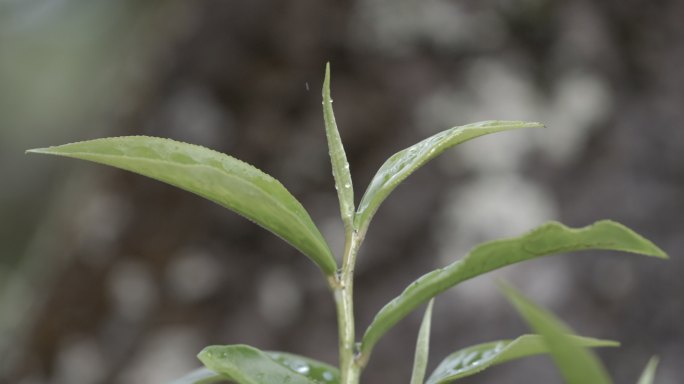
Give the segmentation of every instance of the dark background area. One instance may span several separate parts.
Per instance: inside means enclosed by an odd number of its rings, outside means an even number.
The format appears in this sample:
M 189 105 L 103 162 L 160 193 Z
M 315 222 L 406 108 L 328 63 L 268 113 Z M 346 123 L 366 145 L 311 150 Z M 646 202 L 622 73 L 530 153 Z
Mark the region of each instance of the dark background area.
M 599 352 L 617 384 L 634 382 L 652 354 L 662 358 L 656 383 L 680 383 L 684 377 L 683 276 L 684 145 L 684 1 L 449 1 L 445 0 L 267 1 L 4 1 L 0 4 L 0 383 L 163 383 L 200 365 L 194 356 L 204 345 L 247 343 L 262 349 L 291 351 L 335 364 L 337 357 L 334 305 L 315 266 L 279 239 L 238 216 L 193 195 L 132 174 L 72 160 L 23 155 L 25 149 L 105 136 L 138 134 L 168 137 L 211 147 L 248 162 L 279 179 L 305 206 L 339 256 L 342 232 L 324 134 L 319 95 L 325 62 L 332 63 L 332 90 L 338 125 L 347 151 L 358 201 L 377 168 L 393 153 L 451 126 L 492 119 L 543 121 L 548 129 L 510 132 L 478 139 L 448 152 L 405 181 L 380 208 L 360 254 L 356 280 L 357 328 L 360 334 L 380 308 L 419 275 L 458 259 L 478 242 L 520 234 L 550 218 L 579 227 L 605 217 L 620 221 L 652 240 L 672 256 L 670 262 L 609 252 L 573 254 L 528 262 L 470 281 L 441 295 L 435 305 L 430 369 L 449 353 L 469 344 L 514 337 L 528 330 L 496 289 L 496 279 L 505 279 L 568 322 L 578 333 L 621 341 L 623 347 Z M 421 312 L 399 323 L 378 345 L 363 380 L 368 383 L 407 383 Z M 550 359 L 535 358 L 496 367 L 463 383 L 560 383 Z

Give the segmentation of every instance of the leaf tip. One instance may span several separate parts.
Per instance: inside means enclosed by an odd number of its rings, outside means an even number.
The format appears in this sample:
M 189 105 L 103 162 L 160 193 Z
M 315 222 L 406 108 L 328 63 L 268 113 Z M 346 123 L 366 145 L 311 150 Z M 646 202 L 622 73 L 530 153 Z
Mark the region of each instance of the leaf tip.
M 324 79 L 323 86 L 323 91 L 322 89 L 324 99 L 325 99 L 327 95 L 329 98 L 330 88 L 330 63 L 329 60 L 326 64 L 325 69 Z
M 49 154 L 50 152 L 49 146 L 48 148 L 37 148 L 29 149 L 25 151 L 25 154 Z
M 637 242 L 637 246 L 625 251 L 663 259 L 669 259 L 668 254 L 648 239 L 644 237 L 630 228 L 618 222 L 606 219 L 598 221 L 591 226 L 594 227 L 598 227 L 602 226 L 615 228 L 625 233 Z

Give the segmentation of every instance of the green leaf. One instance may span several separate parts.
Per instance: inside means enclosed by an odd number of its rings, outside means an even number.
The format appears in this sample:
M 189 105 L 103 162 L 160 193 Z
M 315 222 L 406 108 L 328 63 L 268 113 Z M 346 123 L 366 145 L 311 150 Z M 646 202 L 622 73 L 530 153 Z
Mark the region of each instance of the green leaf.
M 335 384 L 339 383 L 339 373 L 337 369 L 327 364 L 303 357 L 291 354 L 279 352 L 264 352 L 246 345 L 231 345 L 227 346 L 208 346 L 197 357 L 211 370 L 223 374 L 239 384 L 324 384 L 328 383 Z
M 354 199 L 353 186 L 348 163 L 345 152 L 336 123 L 335 117 L 333 112 L 331 95 L 330 94 L 330 64 L 327 62 L 322 94 L 323 96 L 323 110 L 327 139 L 332 166 L 334 179 L 340 205 L 340 211 L 345 227 L 349 230 L 353 229 L 354 205 Z
M 595 355 L 590 351 L 574 342 L 571 335 L 572 331 L 553 315 L 525 298 L 511 287 L 502 285 L 503 292 L 529 325 L 533 329 L 542 336 L 554 361 L 567 384 L 608 384 L 612 382 L 604 367 Z
M 451 354 L 442 361 L 425 384 L 442 384 L 449 383 L 458 379 L 476 374 L 490 367 L 510 361 L 530 356 L 549 353 L 548 349 L 542 336 L 537 335 L 524 335 L 512 340 L 502 340 L 475 345 L 460 350 Z M 618 342 L 575 336 L 570 337 L 575 344 L 585 347 L 615 347 L 620 346 Z
M 339 369 L 328 364 L 324 363 L 305 357 L 284 352 L 265 352 L 268 356 L 280 364 L 283 365 L 320 383 L 339 383 L 340 377 Z
M 468 279 L 505 266 L 540 257 L 559 253 L 593 249 L 616 250 L 663 258 L 667 258 L 666 254 L 651 242 L 621 224 L 605 220 L 589 226 L 577 229 L 569 228 L 557 222 L 549 222 L 520 237 L 493 241 L 477 246 L 465 257 L 443 268 L 427 273 L 411 284 L 398 296 L 381 309 L 365 332 L 361 351 L 363 359 L 367 359 L 377 341 L 396 323 L 421 304 L 440 293 Z
M 202 384 L 217 383 L 221 382 L 228 383 L 229 379 L 225 376 L 221 375 L 206 368 L 200 368 L 195 370 L 183 377 L 172 382 L 171 384 Z
M 429 302 L 421 324 L 417 341 L 412 374 L 410 384 L 422 384 L 425 376 L 429 355 L 429 344 L 431 324 L 432 311 L 434 299 Z
M 34 153 L 50 154 L 87 160 L 127 170 L 170 184 L 208 199 L 249 219 L 279 236 L 310 258 L 329 276 L 336 272 L 336 262 L 326 242 L 302 205 L 275 179 L 252 166 L 227 155 L 200 146 L 154 137 L 132 136 L 99 139 L 28 151 Z
M 641 376 L 637 384 L 653 384 L 656 371 L 659 361 L 658 357 L 655 356 L 650 359 Z
M 391 156 L 380 168 L 369 185 L 360 203 L 355 219 L 356 228 L 364 233 L 373 216 L 381 204 L 396 187 L 411 174 L 426 163 L 451 147 L 477 137 L 496 132 L 521 128 L 534 128 L 543 127 L 541 123 L 516 121 L 485 121 L 456 127 L 443 131 L 424 140 Z

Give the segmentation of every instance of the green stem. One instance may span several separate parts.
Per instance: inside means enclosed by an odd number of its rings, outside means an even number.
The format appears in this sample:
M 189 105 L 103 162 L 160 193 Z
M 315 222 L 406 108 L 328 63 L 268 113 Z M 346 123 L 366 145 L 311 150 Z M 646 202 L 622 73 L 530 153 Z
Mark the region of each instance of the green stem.
M 355 356 L 356 351 L 355 344 L 355 326 L 353 302 L 353 284 L 354 270 L 357 252 L 363 239 L 363 234 L 360 235 L 355 231 L 350 228 L 346 228 L 346 240 L 342 268 L 332 285 L 337 310 L 339 339 L 339 353 L 341 377 L 340 384 L 358 384 L 361 371 L 361 367 L 357 363 Z

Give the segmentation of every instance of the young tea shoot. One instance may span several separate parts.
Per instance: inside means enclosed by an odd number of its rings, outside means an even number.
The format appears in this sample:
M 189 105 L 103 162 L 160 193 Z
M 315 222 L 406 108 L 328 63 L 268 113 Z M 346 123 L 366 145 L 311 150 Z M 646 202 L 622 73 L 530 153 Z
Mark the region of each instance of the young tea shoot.
M 452 383 L 500 364 L 533 355 L 550 354 L 568 384 L 609 383 L 611 379 L 602 364 L 588 348 L 618 346 L 616 342 L 577 336 L 551 314 L 540 308 L 508 286 L 501 289 L 536 333 L 512 339 L 489 341 L 461 348 L 446 357 L 431 374 L 427 375 L 432 304 L 436 296 L 462 282 L 509 265 L 555 254 L 587 250 L 609 250 L 667 259 L 666 254 L 653 243 L 621 224 L 606 219 L 581 228 L 569 228 L 557 222 L 548 222 L 518 237 L 492 241 L 479 245 L 447 266 L 427 273 L 412 283 L 381 309 L 363 333 L 356 333 L 354 313 L 354 269 L 357 257 L 374 214 L 397 186 L 418 169 L 448 149 L 466 141 L 485 135 L 512 130 L 543 127 L 541 123 L 517 121 L 487 121 L 449 128 L 394 154 L 377 171 L 355 209 L 351 173 L 333 111 L 330 87 L 330 66 L 326 65 L 322 94 L 325 131 L 344 230 L 345 243 L 340 264 L 303 205 L 277 180 L 254 167 L 230 156 L 204 147 L 157 137 L 135 136 L 105 138 L 33 150 L 27 152 L 76 158 L 119 168 L 158 180 L 203 197 L 254 222 L 287 242 L 317 265 L 336 305 L 339 343 L 339 366 L 335 367 L 310 358 L 282 352 L 269 352 L 245 345 L 208 346 L 197 356 L 205 366 L 174 382 L 178 384 L 232 382 L 240 384 L 358 384 L 375 346 L 392 327 L 415 310 L 428 303 L 418 336 L 411 384 L 435 384 Z M 654 357 L 646 368 L 638 384 L 652 384 L 657 362 Z

